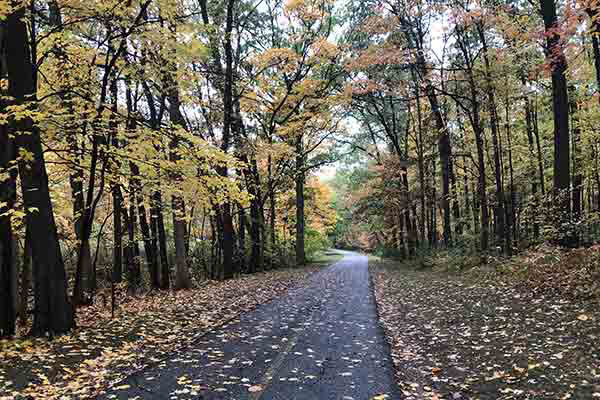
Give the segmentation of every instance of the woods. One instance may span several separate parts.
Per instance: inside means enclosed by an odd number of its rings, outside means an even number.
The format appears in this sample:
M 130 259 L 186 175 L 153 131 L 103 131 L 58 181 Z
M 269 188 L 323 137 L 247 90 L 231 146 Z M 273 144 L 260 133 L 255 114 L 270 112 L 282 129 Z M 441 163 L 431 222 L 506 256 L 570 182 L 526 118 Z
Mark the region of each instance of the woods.
M 443 4 L 407 1 L 389 2 L 348 3 L 349 24 L 343 34 L 351 55 L 347 68 L 354 95 L 348 111 L 358 123 L 349 145 L 361 153 L 339 170 L 332 186 L 350 199 L 335 204 L 353 222 L 338 223 L 334 240 L 338 245 L 371 249 L 405 258 L 413 253 L 411 240 L 420 239 L 417 253 L 423 255 L 437 248 L 479 255 L 484 264 L 487 256 L 510 256 L 545 241 L 569 248 L 596 243 L 598 226 L 597 133 L 594 127 L 598 111 L 596 67 L 595 2 L 447 2 Z
M 2 98 L 1 103 L 1 214 L 2 312 L 0 336 L 14 336 L 18 310 L 19 324 L 35 337 L 68 333 L 75 325 L 75 309 L 93 304 L 97 296 L 110 297 L 114 311 L 115 290 L 136 294 L 149 290 L 188 289 L 204 279 L 226 280 L 247 273 L 304 263 L 327 242 L 327 234 L 335 222 L 327 192 L 314 174 L 320 166 L 338 160 L 332 135 L 343 131 L 341 106 L 347 99 L 343 86 L 343 69 L 335 63 L 343 53 L 330 38 L 333 26 L 332 3 L 314 2 L 286 4 L 277 1 L 258 4 L 233 0 L 220 4 L 203 1 L 84 2 L 70 1 L 3 1 L 1 11 Z
M 124 375 L 121 365 L 138 367 L 162 354 L 191 345 L 208 330 L 221 327 L 309 281 L 319 267 L 346 258 L 311 284 L 300 308 L 291 297 L 285 299 L 298 326 L 343 327 L 346 339 L 356 345 L 346 311 L 373 302 L 355 322 L 362 331 L 384 315 L 387 340 L 401 346 L 405 338 L 426 349 L 418 327 L 437 323 L 441 331 L 454 329 L 453 314 L 463 315 L 484 337 L 490 324 L 483 310 L 471 322 L 469 314 L 483 292 L 490 309 L 503 307 L 494 323 L 500 326 L 513 315 L 513 302 L 534 314 L 547 305 L 558 316 L 574 350 L 590 347 L 597 337 L 571 335 L 573 325 L 594 333 L 597 315 L 579 301 L 600 298 L 597 250 L 600 239 L 600 38 L 600 4 L 595 0 L 556 1 L 306 0 L 9 0 L 0 2 L 0 361 L 0 380 L 0 392 L 48 398 L 95 396 Z M 287 319 L 254 313 L 261 334 L 252 338 L 270 338 L 269 325 L 293 346 L 299 337 L 286 338 Z M 536 334 L 545 335 L 554 320 L 528 316 L 528 327 L 543 326 Z M 469 282 L 473 270 L 494 275 L 484 289 Z M 448 341 L 471 353 L 471 340 L 448 335 Z M 420 310 L 418 326 L 400 312 L 409 306 Z M 240 391 L 268 385 L 239 379 Z M 569 360 L 571 380 L 579 380 L 578 360 Z M 471 372 L 487 386 L 488 377 L 474 365 Z M 326 251 L 332 248 L 362 251 L 370 256 Z M 433 276 L 441 265 L 458 276 Z M 497 343 L 512 347 L 499 327 Z M 425 371 L 433 386 L 440 372 Z M 349 371 L 334 371 L 332 376 L 350 379 Z M 431 351 L 417 352 L 428 366 Z M 317 329 L 311 338 L 326 337 Z M 414 268 L 405 274 L 398 265 Z M 337 310 L 322 315 L 313 310 Z
M 309 0 L 139 1 L 17 0 L 0 2 L 0 338 L 27 335 L 50 338 L 73 330 L 86 307 L 109 303 L 112 317 L 122 296 L 164 295 L 164 291 L 195 289 L 208 280 L 222 280 L 309 263 L 319 251 L 331 246 L 377 252 L 405 260 L 421 260 L 437 251 L 472 256 L 478 266 L 493 258 L 507 258 L 543 243 L 564 248 L 590 246 L 598 243 L 600 201 L 599 138 L 597 128 L 600 81 L 599 6 L 594 0 L 537 2 L 380 0 L 357 1 Z

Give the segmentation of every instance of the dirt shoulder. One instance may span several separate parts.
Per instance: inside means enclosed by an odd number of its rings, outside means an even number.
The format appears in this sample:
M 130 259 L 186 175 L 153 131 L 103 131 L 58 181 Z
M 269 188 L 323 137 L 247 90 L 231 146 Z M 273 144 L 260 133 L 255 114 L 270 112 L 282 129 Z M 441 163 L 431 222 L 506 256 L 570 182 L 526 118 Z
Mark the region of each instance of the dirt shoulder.
M 381 322 L 390 343 L 400 387 L 407 399 L 600 399 L 600 309 L 596 300 L 582 300 L 543 290 L 533 290 L 528 286 L 505 280 L 501 281 L 470 274 L 452 274 L 427 270 L 421 271 L 400 267 L 397 263 L 370 259 L 369 265 Z

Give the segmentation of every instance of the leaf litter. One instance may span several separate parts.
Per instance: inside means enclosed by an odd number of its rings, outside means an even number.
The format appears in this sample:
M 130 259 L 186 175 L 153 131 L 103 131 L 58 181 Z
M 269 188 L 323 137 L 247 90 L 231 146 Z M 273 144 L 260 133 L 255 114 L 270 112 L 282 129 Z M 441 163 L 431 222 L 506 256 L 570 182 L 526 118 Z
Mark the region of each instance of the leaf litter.
M 116 385 L 126 376 L 162 359 L 166 356 L 186 347 L 210 330 L 231 322 L 240 315 L 294 287 L 302 285 L 318 267 L 312 266 L 304 268 L 279 270 L 256 274 L 224 282 L 208 282 L 200 288 L 186 291 L 162 292 L 136 297 L 121 298 L 116 318 L 110 319 L 110 309 L 99 303 L 79 310 L 76 330 L 70 334 L 57 337 L 52 340 L 21 337 L 11 340 L 0 340 L 0 399 L 39 398 L 49 399 L 68 398 L 92 398 L 111 384 Z M 113 388 L 126 389 L 118 386 Z
M 569 296 L 565 291 L 543 290 L 519 280 L 498 279 L 492 274 L 485 277 L 406 268 L 387 261 L 369 261 L 379 315 L 389 342 L 400 388 L 406 399 L 588 399 L 600 397 L 600 310 L 596 299 Z M 548 281 L 539 280 L 546 288 Z

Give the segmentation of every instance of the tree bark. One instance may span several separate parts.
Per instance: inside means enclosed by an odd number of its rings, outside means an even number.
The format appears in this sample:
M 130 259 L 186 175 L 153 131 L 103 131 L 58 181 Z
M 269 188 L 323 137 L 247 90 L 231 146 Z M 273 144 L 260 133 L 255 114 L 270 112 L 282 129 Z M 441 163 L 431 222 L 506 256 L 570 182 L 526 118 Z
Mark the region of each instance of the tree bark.
M 189 289 L 192 285 L 187 263 L 187 258 L 185 242 L 186 236 L 186 224 L 185 222 L 186 210 L 184 201 L 181 195 L 175 194 L 172 197 L 172 211 L 173 229 L 175 248 L 175 278 L 174 289 Z M 180 109 L 179 89 L 176 83 L 170 77 L 167 81 L 170 87 L 168 89 L 169 111 L 170 121 L 183 129 L 185 126 L 184 119 Z M 169 156 L 171 162 L 176 163 L 181 158 L 178 152 L 178 148 L 180 140 L 177 131 L 173 131 L 173 136 L 169 144 Z M 174 182 L 179 182 L 181 179 L 178 172 L 174 172 L 173 176 Z
M 13 172 L 8 172 L 8 178 L 0 178 L 0 338 L 15 335 L 16 311 L 15 307 L 16 271 L 15 264 L 16 258 L 14 242 L 16 240 L 12 232 L 11 215 L 16 197 L 16 184 L 15 177 Z M 9 171 L 9 163 L 15 159 L 14 146 L 11 136 L 4 128 L 0 126 L 0 172 L 4 172 Z
M 239 265 L 239 271 L 241 272 L 246 269 L 245 255 L 246 243 L 245 234 L 247 222 L 246 221 L 246 215 L 244 210 L 242 206 L 238 204 L 238 226 L 239 224 L 238 231 L 238 252 L 240 260 Z
M 559 214 L 559 224 L 569 222 L 571 210 L 569 192 L 571 180 L 570 165 L 570 143 L 568 94 L 566 74 L 567 64 L 561 45 L 555 0 L 540 0 L 541 10 L 546 33 L 547 51 L 547 58 L 551 66 L 554 125 L 554 193 Z M 572 240 L 567 237 L 562 237 L 559 242 L 566 245 Z
M 525 113 L 526 131 L 528 140 L 530 159 L 531 164 L 529 169 L 532 176 L 532 187 L 533 205 L 533 209 L 536 210 L 539 204 L 538 193 L 538 183 L 535 178 L 536 168 L 535 162 L 536 158 L 536 154 L 533 133 L 533 112 L 530 100 L 528 96 L 525 96 Z M 534 239 L 538 239 L 540 234 L 540 228 L 536 217 L 534 218 L 533 225 L 533 231 Z M 525 84 L 525 79 L 521 79 L 524 86 Z
M 158 234 L 158 245 L 161 263 L 160 284 L 160 288 L 163 290 L 168 290 L 170 286 L 170 270 L 167 249 L 167 238 L 164 224 L 163 205 L 161 192 L 158 190 L 154 192 L 152 201 L 153 207 L 152 215 L 156 220 L 156 227 Z
M 295 183 L 296 205 L 296 263 L 298 266 L 306 264 L 305 249 L 305 235 L 304 190 L 305 181 L 303 148 L 302 141 L 302 134 L 296 140 L 296 172 Z
M 29 292 L 31 284 L 32 256 L 32 250 L 31 241 L 26 227 L 26 233 L 24 242 L 23 261 L 21 271 L 21 280 L 19 300 L 18 317 L 21 325 L 25 325 L 28 318 L 28 308 Z
M 67 135 L 69 143 L 69 149 L 71 154 L 75 159 L 77 165 L 70 170 L 69 179 L 73 204 L 74 230 L 78 241 L 77 248 L 77 266 L 79 270 L 75 277 L 78 281 L 75 285 L 73 296 L 75 304 L 80 304 L 84 302 L 85 298 L 85 292 L 90 289 L 91 261 L 91 254 L 89 240 L 84 238 L 84 220 L 86 213 L 86 206 L 84 196 L 84 177 L 83 170 L 81 166 L 81 152 L 77 141 L 77 137 L 74 133 Z
M 426 187 L 424 165 L 424 150 L 422 132 L 422 119 L 419 88 L 418 83 L 416 86 L 416 96 L 417 126 L 417 160 L 420 189 L 421 218 L 420 221 L 420 240 L 422 246 L 425 242 L 426 205 L 426 201 L 425 199 Z
M 27 117 L 14 122 L 14 126 L 19 131 L 28 133 L 16 136 L 16 144 L 19 154 L 24 152 L 33 156 L 31 161 L 20 159 L 19 170 L 25 208 L 28 212 L 26 218 L 31 235 L 34 270 L 34 291 L 35 303 L 32 335 L 58 334 L 67 332 L 74 327 L 74 309 L 67 296 L 67 281 L 48 186 L 48 180 L 39 130 L 33 124 L 31 118 Z M 5 21 L 6 27 L 4 45 L 7 57 L 7 66 L 9 86 L 8 92 L 19 105 L 28 105 L 35 96 L 34 66 L 30 57 L 27 28 L 23 20 L 25 10 L 20 7 L 7 16 Z
M 415 251 L 416 247 L 415 243 L 416 237 L 416 233 L 414 229 L 414 224 L 412 223 L 410 214 L 411 202 L 409 190 L 408 177 L 408 172 L 406 167 L 403 167 L 401 172 L 402 174 L 402 185 L 405 193 L 405 197 L 406 205 L 403 212 L 404 222 L 406 226 L 407 236 L 407 244 L 408 256 L 411 257 L 415 255 Z
M 144 245 L 144 249 L 150 278 L 150 283 L 152 288 L 160 288 L 159 275 L 158 256 L 155 251 L 152 241 L 152 234 L 148 222 L 146 209 L 142 192 L 139 167 L 134 163 L 130 161 L 130 168 L 135 189 L 137 193 L 136 200 L 136 204 L 140 227 L 141 232 Z
M 499 134 L 498 130 L 499 124 L 495 98 L 495 89 L 492 80 L 487 43 L 483 29 L 482 23 L 477 23 L 476 25 L 479 38 L 482 45 L 484 65 L 485 69 L 485 77 L 487 97 L 487 107 L 490 114 L 490 125 L 491 129 L 493 150 L 496 193 L 496 217 L 498 239 L 502 246 L 504 253 L 507 254 L 510 243 L 507 237 L 507 228 L 505 218 L 504 200 L 505 200 L 502 176 L 500 149 L 498 140 Z M 470 83 L 474 86 L 474 81 Z
M 575 86 L 571 86 L 569 91 L 570 109 L 572 124 L 571 128 L 572 136 L 572 143 L 573 185 L 572 197 L 573 217 L 574 221 L 578 221 L 581 217 L 582 211 L 583 185 L 583 178 L 581 172 L 582 169 L 580 144 L 581 142 L 581 130 L 579 126 L 578 106 Z
M 140 255 L 136 232 L 137 230 L 136 201 L 136 188 L 133 179 L 130 179 L 129 186 L 129 209 L 127 218 L 128 242 L 126 247 L 127 261 L 127 278 L 130 290 L 135 291 L 139 286 L 141 282 Z
M 471 110 L 464 110 L 468 115 L 475 135 L 478 160 L 478 170 L 479 174 L 478 181 L 478 204 L 481 211 L 480 251 L 485 252 L 489 247 L 489 216 L 488 201 L 486 189 L 485 155 L 484 142 L 484 131 L 481 123 L 480 108 L 476 84 L 473 74 L 473 60 L 464 42 L 460 39 L 458 42 L 463 55 L 464 60 L 467 65 L 466 71 L 468 80 L 471 106 Z

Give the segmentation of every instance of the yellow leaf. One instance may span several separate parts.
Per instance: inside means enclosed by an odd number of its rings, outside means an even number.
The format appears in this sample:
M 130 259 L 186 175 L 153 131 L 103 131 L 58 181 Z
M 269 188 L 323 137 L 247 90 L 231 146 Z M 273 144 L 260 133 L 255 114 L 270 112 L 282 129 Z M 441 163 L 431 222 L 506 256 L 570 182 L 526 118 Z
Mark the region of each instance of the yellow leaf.
M 377 395 L 371 398 L 373 399 L 370 400 L 384 400 L 389 398 L 390 397 L 386 394 L 379 394 L 381 395 Z

